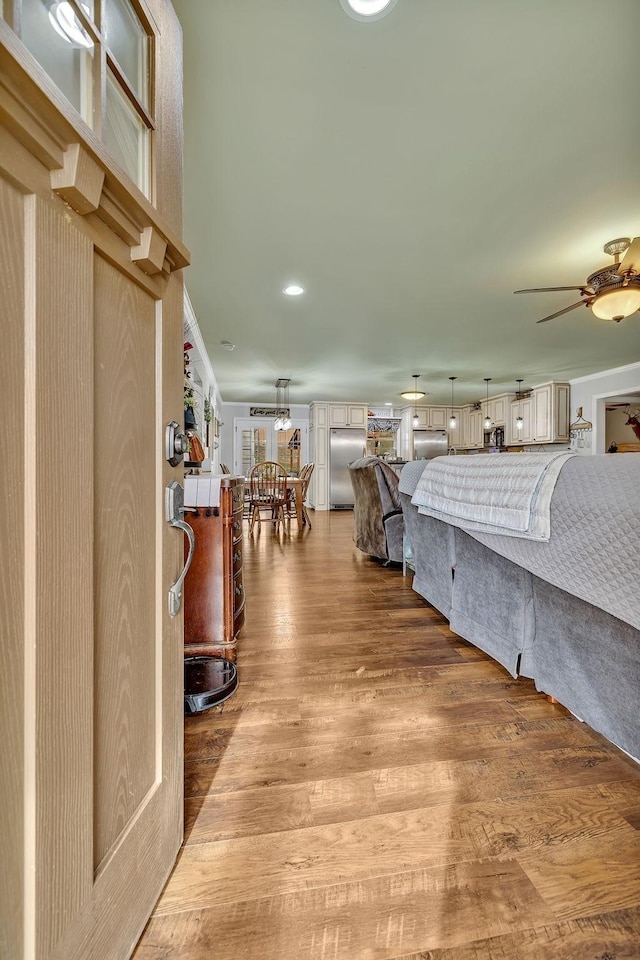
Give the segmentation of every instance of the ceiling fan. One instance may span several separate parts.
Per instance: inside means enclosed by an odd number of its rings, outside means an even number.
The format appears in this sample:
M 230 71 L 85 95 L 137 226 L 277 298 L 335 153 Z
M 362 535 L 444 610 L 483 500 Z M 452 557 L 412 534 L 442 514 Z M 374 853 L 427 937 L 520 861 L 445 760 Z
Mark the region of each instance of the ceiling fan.
M 589 307 L 597 318 L 604 320 L 618 322 L 640 309 L 640 236 L 632 240 L 628 238 L 621 238 L 606 243 L 603 248 L 605 253 L 615 259 L 613 264 L 600 269 L 588 276 L 585 284 L 580 286 L 567 286 L 516 290 L 516 294 L 536 292 L 545 292 L 579 290 L 582 299 L 563 309 L 541 319 L 536 323 L 543 323 L 565 314 L 582 305 Z M 620 261 L 622 253 L 625 257 Z

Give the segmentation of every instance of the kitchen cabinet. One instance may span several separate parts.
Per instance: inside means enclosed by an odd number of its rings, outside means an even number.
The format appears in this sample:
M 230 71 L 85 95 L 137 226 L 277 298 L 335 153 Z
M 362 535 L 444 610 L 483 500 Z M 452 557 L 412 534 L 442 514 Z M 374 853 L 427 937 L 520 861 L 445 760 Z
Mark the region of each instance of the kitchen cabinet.
M 418 420 L 418 425 L 415 429 L 429 429 L 448 430 L 449 408 L 437 406 L 405 407 L 403 413 L 406 413 L 413 427 L 413 420 L 414 412 L 417 412 Z
M 463 447 L 463 410 L 460 408 L 447 408 L 447 428 L 448 443 L 449 447 L 459 448 Z M 449 424 L 452 415 L 455 415 L 456 421 L 456 427 L 452 428 Z
M 534 387 L 530 396 L 519 400 L 514 399 L 511 404 L 512 444 L 524 444 L 565 442 L 569 440 L 569 412 L 570 388 L 568 383 L 550 382 Z M 523 423 L 521 430 L 517 429 L 517 416 L 522 415 Z
M 507 426 L 509 407 L 509 402 L 512 398 L 512 394 L 504 394 L 489 399 L 488 405 L 484 403 L 488 410 L 488 415 L 492 422 L 492 426 Z
M 532 394 L 534 406 L 534 442 L 554 442 L 569 441 L 569 385 L 565 383 L 558 383 L 552 382 L 535 387 Z
M 236 477 L 225 477 L 221 482 L 219 507 L 197 508 L 196 513 L 185 513 L 185 520 L 192 527 L 195 537 L 194 556 L 184 581 L 184 656 L 218 655 L 236 662 L 236 638 L 244 622 L 245 597 L 243 581 L 243 523 L 244 481 Z
M 428 415 L 428 429 L 448 429 L 448 411 L 446 407 L 440 407 L 431 406 L 427 407 Z
M 528 397 L 513 400 L 511 404 L 511 426 L 510 443 L 513 445 L 531 443 L 533 438 L 532 397 Z M 522 423 L 518 427 L 518 417 L 522 417 Z
M 467 431 L 464 444 L 464 448 L 480 448 L 484 446 L 484 430 L 483 426 L 485 414 L 482 409 L 470 409 L 467 418 Z
M 366 405 L 362 404 L 336 404 L 332 403 L 328 405 L 329 413 L 329 425 L 332 427 L 367 427 L 367 415 L 368 409 Z

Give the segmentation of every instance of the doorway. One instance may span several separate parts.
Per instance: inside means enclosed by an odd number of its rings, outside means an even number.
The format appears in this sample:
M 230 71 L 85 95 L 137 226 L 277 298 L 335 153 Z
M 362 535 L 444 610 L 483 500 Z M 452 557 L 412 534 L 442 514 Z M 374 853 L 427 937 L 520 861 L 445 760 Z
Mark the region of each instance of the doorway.
M 308 459 L 308 426 L 306 420 L 293 420 L 291 428 L 285 431 L 274 431 L 273 418 L 234 418 L 234 472 L 241 476 L 247 476 L 254 465 L 265 460 L 272 460 L 280 463 L 289 475 L 297 476 L 301 467 Z

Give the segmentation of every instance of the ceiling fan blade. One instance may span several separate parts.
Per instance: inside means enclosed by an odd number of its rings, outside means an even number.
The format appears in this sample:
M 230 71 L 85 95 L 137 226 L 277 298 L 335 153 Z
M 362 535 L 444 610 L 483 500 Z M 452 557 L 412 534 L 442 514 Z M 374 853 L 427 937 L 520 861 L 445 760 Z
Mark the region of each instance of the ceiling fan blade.
M 635 275 L 640 274 L 640 237 L 636 237 L 631 243 L 627 250 L 623 259 L 618 268 L 618 274 L 622 276 L 626 274 Z
M 569 312 L 583 304 L 588 305 L 588 302 L 581 300 L 567 307 L 540 320 L 535 322 L 540 323 L 546 322 Z
M 538 292 L 544 292 L 567 291 L 575 290 L 584 291 L 586 287 L 582 286 L 558 286 L 560 287 L 538 288 L 532 288 L 514 291 L 515 294 Z

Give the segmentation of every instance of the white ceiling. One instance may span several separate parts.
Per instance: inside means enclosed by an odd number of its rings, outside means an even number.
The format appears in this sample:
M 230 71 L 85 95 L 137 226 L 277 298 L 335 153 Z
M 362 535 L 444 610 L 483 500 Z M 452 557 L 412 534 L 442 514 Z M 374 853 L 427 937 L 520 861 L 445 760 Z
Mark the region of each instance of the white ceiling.
M 440 0 L 400 0 L 388 16 L 368 24 L 347 17 L 338 0 L 173 0 L 184 29 L 185 85 L 185 239 L 193 254 L 186 282 L 224 400 L 272 402 L 277 377 L 291 377 L 290 401 L 349 400 L 396 403 L 416 372 L 431 402 L 451 400 L 449 376 L 456 375 L 455 402 L 478 400 L 485 395 L 484 377 L 492 376 L 491 393 L 515 388 L 514 378 L 524 377 L 524 388 L 548 378 L 565 379 L 640 359 L 640 313 L 618 324 L 598 322 L 584 306 L 547 324 L 534 321 L 579 299 L 573 292 L 512 296 L 519 287 L 581 284 L 593 270 L 609 262 L 601 246 L 615 237 L 640 235 L 640 125 L 637 114 L 639 0 Z M 308 290 L 304 297 L 286 298 L 281 287 L 295 279 Z M 222 339 L 237 344 L 233 353 L 221 348 Z

